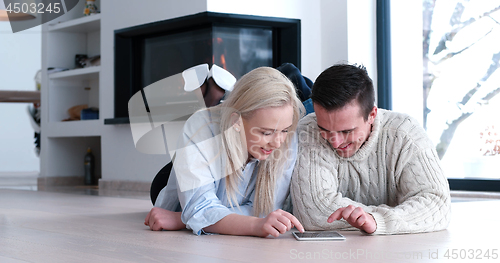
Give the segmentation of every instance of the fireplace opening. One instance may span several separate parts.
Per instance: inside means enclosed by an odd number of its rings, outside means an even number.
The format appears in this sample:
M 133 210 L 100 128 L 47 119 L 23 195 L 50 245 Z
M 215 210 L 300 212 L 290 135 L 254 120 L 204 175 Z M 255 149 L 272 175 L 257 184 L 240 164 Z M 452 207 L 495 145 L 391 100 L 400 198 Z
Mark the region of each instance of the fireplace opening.
M 117 30 L 115 32 L 115 104 L 114 119 L 106 119 L 104 124 L 128 123 L 128 101 L 136 92 L 157 81 L 181 72 L 193 66 L 205 63 L 210 65 L 215 64 L 225 69 L 231 73 L 238 79 L 243 75 L 255 68 L 262 66 L 277 67 L 286 62 L 295 64 L 300 70 L 300 20 L 294 19 L 203 12 L 193 15 Z

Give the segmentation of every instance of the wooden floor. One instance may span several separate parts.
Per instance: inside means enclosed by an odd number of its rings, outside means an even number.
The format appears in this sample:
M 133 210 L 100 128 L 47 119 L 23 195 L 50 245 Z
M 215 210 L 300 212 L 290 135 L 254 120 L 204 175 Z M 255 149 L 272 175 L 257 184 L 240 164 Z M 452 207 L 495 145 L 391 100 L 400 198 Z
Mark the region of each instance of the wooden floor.
M 77 189 L 73 192 L 46 192 L 4 187 L 0 187 L 0 263 L 21 262 L 220 262 L 362 262 L 473 262 L 477 260 L 454 260 L 445 258 L 446 250 L 457 249 L 459 253 L 465 249 L 484 252 L 489 249 L 490 259 L 477 262 L 499 262 L 490 258 L 494 250 L 500 254 L 499 231 L 497 227 L 500 214 L 500 201 L 453 202 L 453 214 L 452 223 L 447 230 L 433 233 L 389 236 L 365 236 L 358 231 L 342 232 L 348 239 L 338 242 L 301 242 L 294 240 L 290 232 L 278 238 L 262 238 L 215 235 L 195 236 L 189 231 L 169 231 L 155 232 L 143 225 L 144 218 L 152 206 L 147 196 L 138 194 L 118 197 L 89 194 Z M 439 260 L 434 259 L 433 255 L 439 255 Z

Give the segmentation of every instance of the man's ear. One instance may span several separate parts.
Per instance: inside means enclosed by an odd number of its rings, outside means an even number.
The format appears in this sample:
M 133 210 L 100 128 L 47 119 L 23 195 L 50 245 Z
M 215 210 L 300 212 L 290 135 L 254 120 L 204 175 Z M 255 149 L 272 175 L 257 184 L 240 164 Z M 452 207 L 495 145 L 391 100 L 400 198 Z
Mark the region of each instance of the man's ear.
M 377 106 L 374 106 L 371 111 L 368 117 L 368 120 L 369 124 L 373 124 L 374 120 L 377 115 L 377 110 L 378 110 Z

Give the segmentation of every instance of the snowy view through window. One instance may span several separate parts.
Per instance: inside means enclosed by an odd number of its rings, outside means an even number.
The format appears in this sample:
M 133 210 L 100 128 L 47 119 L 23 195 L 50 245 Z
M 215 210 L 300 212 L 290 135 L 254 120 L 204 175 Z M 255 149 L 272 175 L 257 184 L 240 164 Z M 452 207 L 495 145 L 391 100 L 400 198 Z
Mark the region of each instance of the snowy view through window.
M 450 178 L 500 178 L 500 10 L 500 0 L 423 0 L 423 11 L 424 107 L 424 126 L 435 144 L 446 174 Z

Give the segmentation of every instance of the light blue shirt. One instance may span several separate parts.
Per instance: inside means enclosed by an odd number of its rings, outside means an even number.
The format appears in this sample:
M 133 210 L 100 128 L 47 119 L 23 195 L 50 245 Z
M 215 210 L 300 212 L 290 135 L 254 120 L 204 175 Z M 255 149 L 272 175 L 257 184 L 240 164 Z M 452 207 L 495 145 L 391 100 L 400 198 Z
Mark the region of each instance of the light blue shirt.
M 197 235 L 201 234 L 203 228 L 214 224 L 229 214 L 234 213 L 249 216 L 253 215 L 253 204 L 259 160 L 253 159 L 243 168 L 243 178 L 238 187 L 237 200 L 239 206 L 231 207 L 226 195 L 226 182 L 224 174 L 225 169 L 224 158 L 221 158 L 220 144 L 220 131 L 219 127 L 220 117 L 214 111 L 202 110 L 192 115 L 185 124 L 176 154 L 173 167 L 166 187 L 160 192 L 154 207 L 159 207 L 172 211 L 182 211 L 181 221 Z M 290 182 L 297 155 L 297 136 L 293 136 L 290 145 L 290 157 L 285 165 L 283 173 L 278 179 L 274 193 L 275 198 L 274 209 L 282 209 L 289 192 Z

